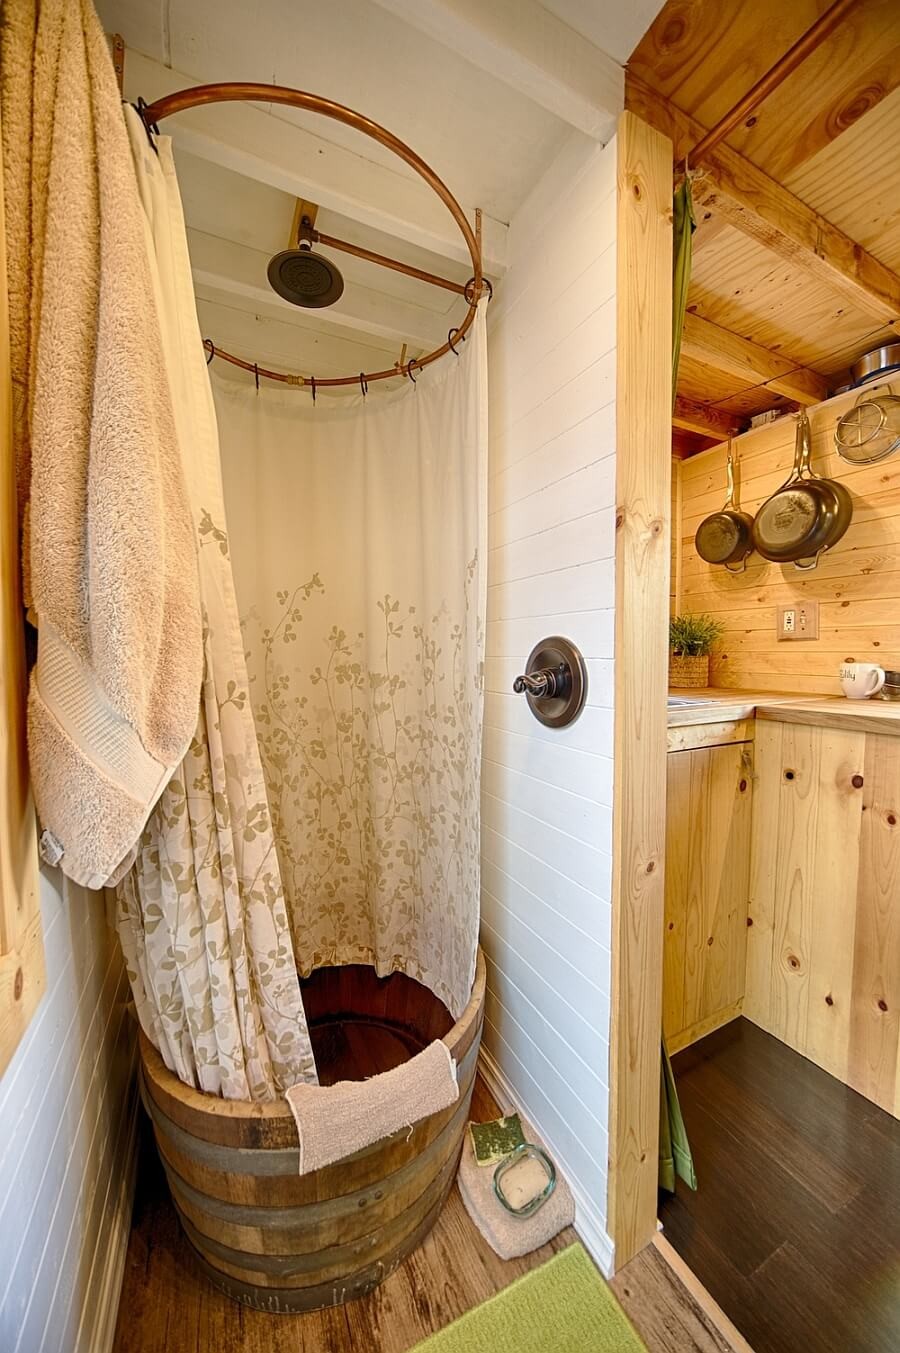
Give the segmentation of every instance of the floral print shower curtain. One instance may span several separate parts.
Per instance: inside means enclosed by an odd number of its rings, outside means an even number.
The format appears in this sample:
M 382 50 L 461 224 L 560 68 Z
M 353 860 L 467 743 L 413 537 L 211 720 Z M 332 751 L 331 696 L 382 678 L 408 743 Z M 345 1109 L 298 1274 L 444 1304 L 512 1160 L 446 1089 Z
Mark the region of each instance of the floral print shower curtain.
M 303 973 L 328 964 L 370 963 L 383 975 L 399 969 L 428 986 L 457 1018 L 469 998 L 474 973 L 479 915 L 480 775 L 486 551 L 486 356 L 484 315 L 480 312 L 458 357 L 448 356 L 396 390 L 373 384 L 367 396 L 319 393 L 314 405 L 307 390 L 260 387 L 213 366 L 231 544 L 253 703 L 298 964 Z
M 229 557 L 215 415 L 196 313 L 181 205 L 169 138 L 161 137 L 153 150 L 136 112 L 126 112 L 147 227 L 148 252 L 154 265 L 158 307 L 185 471 L 197 526 L 204 623 L 205 670 L 197 730 L 192 746 L 148 820 L 133 867 L 117 889 L 117 926 L 141 1026 L 169 1066 L 185 1083 L 233 1099 L 267 1100 L 296 1082 L 316 1080 L 255 731 Z

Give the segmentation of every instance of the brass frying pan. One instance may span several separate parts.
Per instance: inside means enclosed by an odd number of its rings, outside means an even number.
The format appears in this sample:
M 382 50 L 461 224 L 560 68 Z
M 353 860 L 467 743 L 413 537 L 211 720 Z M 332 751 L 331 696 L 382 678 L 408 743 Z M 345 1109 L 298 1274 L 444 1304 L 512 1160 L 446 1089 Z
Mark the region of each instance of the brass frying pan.
M 747 566 L 747 559 L 753 550 L 752 532 L 753 520 L 748 514 L 740 511 L 736 503 L 734 468 L 731 443 L 729 438 L 727 457 L 727 498 L 721 511 L 707 516 L 700 524 L 695 535 L 695 547 L 700 557 L 706 562 L 723 566 L 731 572 L 743 572 Z
M 811 448 L 810 426 L 806 411 L 800 411 L 798 421 L 793 470 L 784 484 L 761 505 L 753 523 L 753 543 L 759 554 L 768 560 L 779 563 L 793 563 L 797 569 L 815 569 L 820 554 L 833 547 L 843 536 L 851 522 L 853 509 L 850 492 L 839 482 L 815 475 L 810 466 Z

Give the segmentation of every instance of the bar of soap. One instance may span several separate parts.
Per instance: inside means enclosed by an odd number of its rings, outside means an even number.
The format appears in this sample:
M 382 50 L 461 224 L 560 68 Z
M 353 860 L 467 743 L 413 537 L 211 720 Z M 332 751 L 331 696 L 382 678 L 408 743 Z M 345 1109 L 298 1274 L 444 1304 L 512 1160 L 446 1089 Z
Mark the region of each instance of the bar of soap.
M 510 1208 L 519 1211 L 537 1198 L 547 1187 L 550 1177 L 544 1164 L 538 1157 L 528 1155 L 524 1157 L 504 1171 L 499 1186 Z
M 516 1113 L 487 1123 L 469 1123 L 469 1130 L 476 1162 L 481 1167 L 494 1165 L 507 1158 L 516 1148 L 524 1143 L 524 1136 L 519 1115 Z

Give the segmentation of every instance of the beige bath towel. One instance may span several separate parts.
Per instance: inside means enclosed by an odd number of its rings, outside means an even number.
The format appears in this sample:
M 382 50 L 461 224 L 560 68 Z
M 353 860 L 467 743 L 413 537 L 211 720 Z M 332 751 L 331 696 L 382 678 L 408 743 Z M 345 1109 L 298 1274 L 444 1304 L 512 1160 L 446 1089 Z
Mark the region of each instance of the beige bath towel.
M 495 1196 L 493 1186 L 494 1169 L 478 1166 L 470 1137 L 467 1133 L 457 1180 L 464 1205 L 472 1220 L 499 1257 L 505 1260 L 526 1254 L 546 1243 L 574 1221 L 575 1209 L 571 1191 L 557 1168 L 557 1181 L 553 1194 L 532 1216 L 524 1218 L 511 1215 Z M 544 1148 L 540 1138 L 535 1135 L 534 1130 L 523 1118 L 522 1125 L 526 1141 Z
M 29 499 L 30 539 L 24 562 L 30 613 L 38 627 L 38 659 L 29 694 L 29 750 L 44 855 L 80 884 L 96 887 L 120 874 L 156 800 L 187 749 L 197 724 L 202 666 L 200 602 L 195 538 L 175 432 L 132 159 L 108 47 L 90 0 L 42 0 L 36 18 L 33 0 L 4 0 L 2 38 L 3 143 L 11 258 L 30 265 L 28 281 L 12 299 L 12 334 L 21 497 Z
M 346 1157 L 453 1104 L 459 1096 L 455 1062 L 445 1044 L 437 1039 L 420 1053 L 394 1069 L 361 1082 L 341 1082 L 329 1087 L 301 1083 L 292 1087 L 284 1094 L 296 1121 L 300 1145 L 300 1174 L 308 1173 Z

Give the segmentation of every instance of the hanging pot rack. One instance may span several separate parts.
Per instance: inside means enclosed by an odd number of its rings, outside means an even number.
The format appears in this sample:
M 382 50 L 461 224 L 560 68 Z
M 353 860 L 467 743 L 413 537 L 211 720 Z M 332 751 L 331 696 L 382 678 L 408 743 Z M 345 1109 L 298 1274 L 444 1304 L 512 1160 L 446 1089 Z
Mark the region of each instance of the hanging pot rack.
M 405 376 L 414 381 L 413 370 L 423 368 L 451 352 L 458 356 L 456 344 L 464 340 L 476 316 L 478 301 L 492 290 L 482 271 L 480 208 L 475 213 L 475 228 L 471 226 L 460 204 L 434 170 L 408 145 L 384 127 L 352 109 L 318 95 L 285 86 L 248 82 L 226 82 L 194 86 L 167 95 L 148 105 L 140 99 L 136 107 L 149 134 L 158 134 L 158 124 L 165 118 L 192 108 L 223 102 L 272 103 L 302 109 L 340 122 L 375 140 L 407 163 L 434 191 L 447 208 L 460 230 L 472 263 L 473 275 L 464 285 L 316 231 L 317 242 L 456 292 L 468 302 L 468 309 L 460 325 L 449 331 L 447 341 L 436 349 L 404 363 L 402 358 L 388 370 L 325 378 L 275 371 L 222 350 L 209 339 L 203 341 L 210 361 L 216 356 L 255 375 L 258 384 L 260 377 L 294 386 L 308 386 L 314 394 L 317 388 L 359 385 L 364 393 L 369 382 Z

